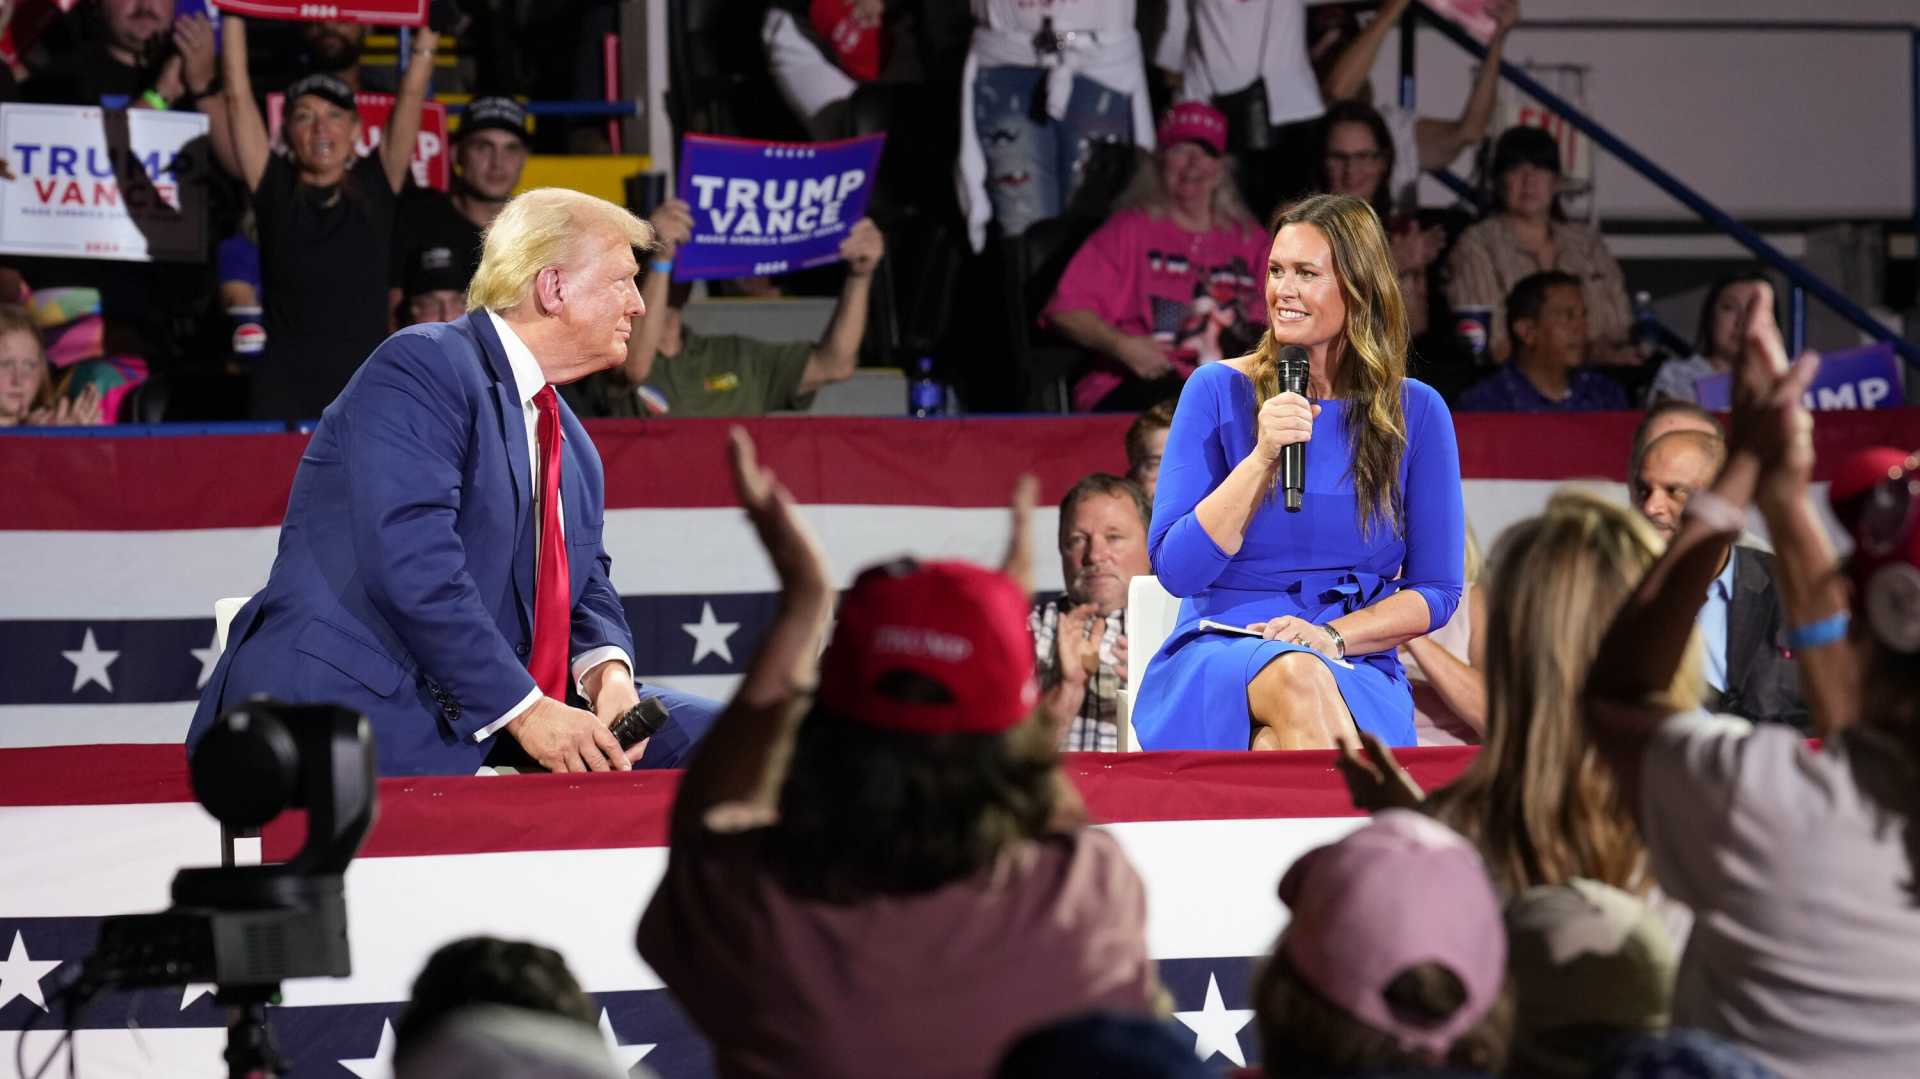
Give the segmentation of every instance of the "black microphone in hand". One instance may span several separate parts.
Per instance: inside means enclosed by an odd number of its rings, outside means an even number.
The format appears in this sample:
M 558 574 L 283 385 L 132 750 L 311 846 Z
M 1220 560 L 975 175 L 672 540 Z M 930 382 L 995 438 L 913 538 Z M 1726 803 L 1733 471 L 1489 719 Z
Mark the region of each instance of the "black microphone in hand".
M 1285 507 L 1288 512 L 1298 512 L 1301 508 L 1305 474 L 1305 442 L 1296 442 L 1283 447 L 1281 453 L 1281 486 L 1284 493 Z M 1309 377 L 1309 359 L 1306 349 L 1296 344 L 1281 348 L 1278 363 L 1280 388 L 1282 392 L 1292 392 L 1304 398 L 1308 395 Z

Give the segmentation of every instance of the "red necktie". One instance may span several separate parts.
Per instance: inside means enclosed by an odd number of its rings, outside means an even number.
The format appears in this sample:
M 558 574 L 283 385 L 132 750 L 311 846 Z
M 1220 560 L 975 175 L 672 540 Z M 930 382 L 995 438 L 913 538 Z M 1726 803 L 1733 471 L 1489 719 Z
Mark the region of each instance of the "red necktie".
M 561 523 L 559 484 L 563 436 L 559 424 L 557 395 L 550 384 L 537 393 L 533 399 L 538 410 L 537 435 L 540 460 L 540 528 L 534 608 L 534 634 L 528 669 L 544 695 L 564 702 L 568 693 L 568 658 L 570 635 L 570 588 L 567 550 Z

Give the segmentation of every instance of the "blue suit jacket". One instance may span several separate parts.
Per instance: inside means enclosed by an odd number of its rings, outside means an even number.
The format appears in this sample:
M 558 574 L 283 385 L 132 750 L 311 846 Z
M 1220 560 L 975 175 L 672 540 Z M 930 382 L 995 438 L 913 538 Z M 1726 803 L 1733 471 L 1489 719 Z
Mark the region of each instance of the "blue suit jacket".
M 370 717 L 381 774 L 470 773 L 481 764 L 493 741 L 475 742 L 474 734 L 525 698 L 535 685 L 525 666 L 531 643 L 534 590 L 533 493 L 524 416 L 505 352 L 486 313 L 476 312 L 451 323 L 410 327 L 384 341 L 326 410 L 296 473 L 269 582 L 239 613 L 189 729 L 192 746 L 222 711 L 259 693 L 294 702 L 330 702 L 356 709 Z M 632 656 L 632 641 L 601 544 L 605 492 L 600 458 L 571 410 L 562 401 L 563 457 L 561 481 L 572 607 L 570 655 L 613 644 Z

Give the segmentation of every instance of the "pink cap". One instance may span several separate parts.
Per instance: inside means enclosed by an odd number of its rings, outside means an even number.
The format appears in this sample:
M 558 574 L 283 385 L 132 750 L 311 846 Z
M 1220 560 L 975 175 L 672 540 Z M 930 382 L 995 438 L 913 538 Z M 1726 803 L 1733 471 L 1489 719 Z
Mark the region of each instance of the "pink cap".
M 1314 849 L 1294 862 L 1280 883 L 1279 895 L 1293 915 L 1279 947 L 1295 973 L 1322 996 L 1368 1026 L 1395 1039 L 1403 1050 L 1444 1054 L 1461 1035 L 1480 1021 L 1498 999 L 1506 976 L 1507 943 L 1500 903 L 1478 852 L 1462 836 L 1423 814 L 1398 809 L 1379 812 L 1369 824 L 1334 844 Z M 1416 1025 L 1393 1015 L 1382 992 L 1408 968 L 1429 962 L 1440 964 L 1459 977 L 1467 992 L 1465 1004 L 1434 1027 Z
M 835 630 L 822 661 L 819 701 L 839 714 L 872 727 L 924 734 L 1001 733 L 1021 723 L 1035 708 L 1034 647 L 1027 621 L 1030 598 L 1012 579 L 1001 573 L 957 561 L 922 563 L 906 560 L 865 569 L 840 601 Z M 901 673 L 937 684 L 941 699 L 927 700 L 888 690 Z
M 1185 101 L 1172 106 L 1163 117 L 1157 132 L 1158 145 L 1165 147 L 1184 141 L 1199 142 L 1217 156 L 1226 150 L 1228 123 L 1224 113 L 1210 105 L 1199 101 Z

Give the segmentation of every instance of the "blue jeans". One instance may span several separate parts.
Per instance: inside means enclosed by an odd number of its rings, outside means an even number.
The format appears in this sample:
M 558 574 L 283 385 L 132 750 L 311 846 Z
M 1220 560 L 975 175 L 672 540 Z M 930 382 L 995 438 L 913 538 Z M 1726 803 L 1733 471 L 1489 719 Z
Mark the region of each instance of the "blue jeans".
M 1133 143 L 1131 97 L 1076 74 L 1065 117 L 1054 121 L 1044 110 L 1046 68 L 1003 66 L 980 69 L 974 87 L 975 123 L 986 161 L 988 198 L 1003 235 L 1018 235 L 1036 222 L 1059 216 L 1077 190 L 1094 146 L 1099 143 Z
M 721 702 L 645 683 L 638 692 L 641 698 L 657 697 L 669 711 L 669 721 L 651 737 L 641 759 L 634 767 L 642 769 L 668 769 L 685 767 L 693 752 L 725 707 Z

